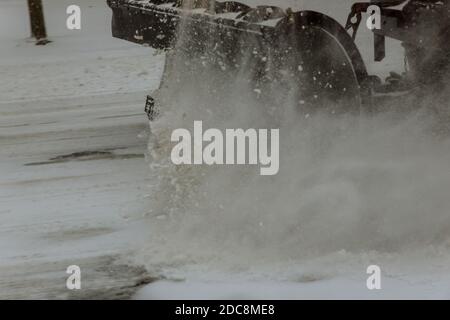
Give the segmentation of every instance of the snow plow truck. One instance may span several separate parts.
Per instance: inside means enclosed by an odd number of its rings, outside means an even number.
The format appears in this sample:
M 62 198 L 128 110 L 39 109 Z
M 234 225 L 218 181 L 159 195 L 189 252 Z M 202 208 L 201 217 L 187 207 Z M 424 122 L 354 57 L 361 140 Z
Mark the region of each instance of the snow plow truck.
M 250 69 L 255 86 L 261 86 L 278 81 L 285 81 L 299 95 L 293 101 L 299 102 L 299 108 L 319 108 L 332 102 L 334 112 L 357 112 L 370 109 L 376 101 L 397 94 L 407 94 L 420 88 L 439 90 L 445 83 L 450 57 L 450 0 L 376 0 L 353 3 L 349 9 L 347 23 L 343 25 L 329 15 L 308 9 L 299 10 L 273 5 L 250 5 L 252 1 L 184 0 L 108 0 L 108 5 L 113 10 L 112 33 L 114 37 L 172 52 L 182 52 L 185 57 L 207 56 L 212 63 L 232 69 Z M 373 56 L 375 61 L 382 62 L 386 55 L 386 38 L 399 40 L 404 48 L 405 73 L 392 73 L 385 79 L 369 74 L 355 41 L 358 30 L 370 27 L 373 37 Z M 151 119 L 155 112 L 153 98 L 148 97 L 146 111 Z M 171 55 L 167 55 L 166 64 L 170 64 Z

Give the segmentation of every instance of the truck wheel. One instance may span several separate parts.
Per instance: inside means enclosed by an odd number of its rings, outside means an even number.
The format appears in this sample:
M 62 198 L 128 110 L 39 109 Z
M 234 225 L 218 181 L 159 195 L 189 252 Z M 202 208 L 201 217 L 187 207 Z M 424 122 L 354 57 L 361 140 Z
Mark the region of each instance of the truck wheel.
M 302 112 L 309 113 L 318 111 L 333 114 L 357 114 L 361 112 L 362 108 L 369 100 L 369 90 L 363 85 L 367 77 L 367 73 L 364 63 L 358 50 L 350 37 L 340 24 L 331 18 L 316 12 L 307 11 L 298 13 L 282 22 L 278 25 L 276 34 L 277 38 L 274 63 L 271 72 L 273 78 L 279 82 L 278 89 L 284 90 L 286 98 L 296 105 Z

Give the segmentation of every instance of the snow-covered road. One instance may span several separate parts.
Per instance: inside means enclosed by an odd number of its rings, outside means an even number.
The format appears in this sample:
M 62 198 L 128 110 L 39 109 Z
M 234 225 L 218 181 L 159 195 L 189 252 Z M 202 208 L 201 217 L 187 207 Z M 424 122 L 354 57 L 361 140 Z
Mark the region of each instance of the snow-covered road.
M 66 269 L 69 265 L 79 265 L 83 273 L 84 290 L 77 294 L 81 296 L 90 295 L 93 290 L 130 286 L 144 274 L 142 270 L 134 277 L 136 270 L 124 268 L 118 275 L 108 273 L 116 254 L 132 249 L 128 241 L 120 232 L 127 224 L 126 215 L 141 214 L 145 211 L 145 188 L 148 181 L 146 164 L 144 158 L 147 125 L 142 113 L 142 104 L 137 94 L 124 95 L 111 94 L 83 99 L 61 98 L 41 101 L 35 100 L 26 102 L 0 103 L 1 153 L 0 167 L 2 172 L 0 203 L 2 222 L 0 229 L 0 298 L 59 298 L 70 296 L 71 292 L 65 289 Z M 119 282 L 108 284 L 108 278 L 118 277 Z
M 177 83 L 166 91 L 163 116 L 152 125 L 152 136 L 143 111 L 144 96 L 159 85 L 164 57 L 149 49 L 111 38 L 110 11 L 103 0 L 78 0 L 84 16 L 81 32 L 65 29 L 66 8 L 72 0 L 43 0 L 51 44 L 37 48 L 28 39 L 26 1 L 0 0 L 0 298 L 225 298 L 311 299 L 316 298 L 450 298 L 450 243 L 449 236 L 450 142 L 447 135 L 436 137 L 430 133 L 433 121 L 424 115 L 384 114 L 362 119 L 349 135 L 333 135 L 333 128 L 349 125 L 332 119 L 299 119 L 280 109 L 282 148 L 280 175 L 269 180 L 255 175 L 251 168 L 175 168 L 169 163 L 170 133 L 175 126 L 191 127 L 193 120 L 203 119 L 209 127 L 244 126 L 259 118 L 261 106 L 248 103 L 235 94 L 225 101 L 199 100 L 196 93 Z M 388 43 L 389 58 L 382 65 L 371 62 L 370 34 L 361 32 L 357 40 L 371 73 L 383 75 L 403 63 L 398 44 Z M 352 0 L 339 0 L 330 6 L 328 1 L 284 0 L 285 5 L 301 6 L 307 2 L 343 21 Z M 369 291 L 366 286 L 367 266 L 377 264 L 382 269 L 382 290 Z M 66 268 L 70 265 L 81 266 L 82 291 L 71 291 L 66 288 Z
M 0 152 L 0 298 L 128 298 L 138 285 L 149 280 L 143 267 L 130 266 L 121 258 L 134 249 L 140 234 L 131 235 L 123 230 L 134 226 L 129 217 L 142 216 L 148 210 L 147 187 L 149 180 L 145 155 L 148 131 L 148 122 L 143 111 L 146 92 L 158 85 L 162 57 L 151 58 L 153 50 L 131 45 L 111 38 L 109 27 L 110 12 L 103 1 L 79 1 L 87 18 L 82 31 L 71 32 L 64 28 L 66 7 L 71 1 L 44 1 L 49 32 L 52 43 L 44 47 L 38 47 L 28 40 L 26 1 L 0 1 Z M 70 265 L 79 265 L 82 273 L 82 291 L 71 291 L 66 288 L 66 268 Z

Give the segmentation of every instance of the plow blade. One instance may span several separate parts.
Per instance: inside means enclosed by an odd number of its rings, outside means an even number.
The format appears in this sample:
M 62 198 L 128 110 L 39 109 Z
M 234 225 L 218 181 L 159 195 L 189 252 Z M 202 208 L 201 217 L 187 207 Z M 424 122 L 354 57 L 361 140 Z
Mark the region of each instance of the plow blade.
M 107 0 L 113 12 L 112 30 L 115 37 L 159 49 L 174 49 L 178 52 L 182 52 L 188 57 L 206 57 L 216 63 L 238 69 L 254 69 L 255 83 L 285 81 L 286 94 L 296 93 L 293 99 L 302 104 L 302 108 L 308 105 L 316 107 L 327 104 L 360 106 L 370 102 L 367 72 L 362 58 L 351 37 L 341 25 L 333 19 L 318 12 L 308 11 L 295 12 L 274 6 L 258 6 L 253 8 L 235 1 L 181 0 Z
M 216 2 L 212 10 L 207 4 L 201 5 L 182 5 L 180 1 L 160 0 L 147 1 L 131 0 L 108 0 L 108 4 L 113 11 L 112 31 L 114 37 L 141 44 L 145 44 L 158 49 L 168 49 L 174 47 L 178 32 L 186 32 L 192 35 L 191 39 L 198 45 L 210 38 L 212 32 L 231 41 L 245 33 L 254 33 L 260 35 L 270 35 L 276 23 L 286 16 L 285 12 L 277 7 L 269 6 L 261 6 L 253 9 L 243 4 L 234 1 Z

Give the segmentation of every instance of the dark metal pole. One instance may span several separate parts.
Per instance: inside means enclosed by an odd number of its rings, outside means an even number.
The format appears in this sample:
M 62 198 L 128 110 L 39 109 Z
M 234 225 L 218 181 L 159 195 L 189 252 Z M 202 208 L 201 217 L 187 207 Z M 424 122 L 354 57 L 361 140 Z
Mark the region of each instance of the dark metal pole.
M 37 39 L 36 44 L 41 45 L 48 43 L 46 30 L 45 25 L 44 14 L 43 9 L 42 0 L 28 0 L 28 5 L 30 18 L 31 32 L 31 36 Z

